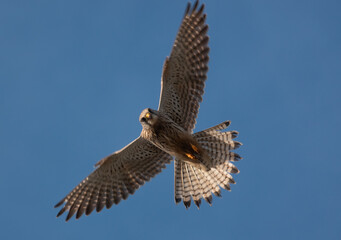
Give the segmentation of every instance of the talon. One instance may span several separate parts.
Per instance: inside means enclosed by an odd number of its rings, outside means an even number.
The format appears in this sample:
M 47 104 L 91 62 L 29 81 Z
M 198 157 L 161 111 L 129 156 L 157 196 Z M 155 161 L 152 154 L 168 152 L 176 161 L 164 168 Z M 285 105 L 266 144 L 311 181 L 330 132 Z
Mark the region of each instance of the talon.
M 192 149 L 196 152 L 199 153 L 198 150 L 198 149 L 195 145 L 191 144 Z
M 186 156 L 191 159 L 193 159 L 191 160 L 195 159 L 195 156 L 189 153 L 186 153 Z

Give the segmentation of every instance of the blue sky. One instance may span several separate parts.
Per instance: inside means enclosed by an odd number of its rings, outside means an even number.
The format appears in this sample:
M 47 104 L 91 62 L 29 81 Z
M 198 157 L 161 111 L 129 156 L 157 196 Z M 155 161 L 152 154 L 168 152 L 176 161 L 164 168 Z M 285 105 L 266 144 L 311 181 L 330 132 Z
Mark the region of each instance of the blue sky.
M 237 151 L 245 158 L 236 164 L 241 172 L 236 178 L 237 183 L 230 192 L 223 191 L 223 198 L 214 198 L 212 208 L 204 203 L 199 211 L 194 206 L 187 210 L 182 205 L 174 205 L 173 188 L 173 164 L 129 198 L 108 210 L 65 223 L 63 218 L 54 218 L 58 211 L 52 207 L 57 202 L 93 170 L 93 165 L 101 158 L 123 147 L 139 135 L 141 128 L 137 117 L 145 107 L 157 108 L 159 95 L 161 70 L 164 59 L 169 54 L 186 5 L 186 1 L 129 0 L 124 1 L 0 1 L 0 156 L 1 162 L 0 187 L 1 196 L 0 239 L 137 239 L 196 239 L 341 239 L 341 205 L 341 168 L 340 153 L 341 54 L 340 1 L 287 0 L 255 1 L 251 0 L 231 1 L 205 0 L 211 47 L 208 79 L 196 129 L 201 130 L 226 120 L 232 120 L 231 129 L 240 131 L 239 140 L 245 145 Z

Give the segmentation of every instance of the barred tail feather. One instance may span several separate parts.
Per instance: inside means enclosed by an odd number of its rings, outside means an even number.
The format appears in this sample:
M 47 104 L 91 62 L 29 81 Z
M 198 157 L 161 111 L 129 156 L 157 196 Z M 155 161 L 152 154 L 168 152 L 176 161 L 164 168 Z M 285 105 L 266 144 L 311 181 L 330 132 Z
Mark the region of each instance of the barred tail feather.
M 239 173 L 239 170 L 231 163 L 239 160 L 242 158 L 237 154 L 231 151 L 243 144 L 233 140 L 239 133 L 235 131 L 221 132 L 229 126 L 230 122 L 228 121 L 192 135 L 200 143 L 203 149 L 205 149 L 211 159 L 210 170 L 207 171 L 197 168 L 189 163 L 175 159 L 175 202 L 179 204 L 182 200 L 187 209 L 191 204 L 191 198 L 199 209 L 201 202 L 201 198 L 204 198 L 211 206 L 212 200 L 212 193 L 217 196 L 221 196 L 220 188 L 230 191 L 230 184 L 236 184 L 231 174 Z

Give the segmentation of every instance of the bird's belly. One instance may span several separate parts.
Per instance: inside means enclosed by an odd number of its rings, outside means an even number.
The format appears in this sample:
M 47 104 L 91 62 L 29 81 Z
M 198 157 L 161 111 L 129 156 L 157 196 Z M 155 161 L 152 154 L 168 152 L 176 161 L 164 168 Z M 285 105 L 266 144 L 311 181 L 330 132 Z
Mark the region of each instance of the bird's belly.
M 161 141 L 159 142 L 162 150 L 175 157 L 182 160 L 188 159 L 186 158 L 192 159 L 197 158 L 193 155 L 197 155 L 200 153 L 193 150 L 198 148 L 196 148 L 196 147 L 187 140 L 167 138 L 168 139 L 163 139 L 166 141 Z M 194 146 L 194 149 L 191 147 Z

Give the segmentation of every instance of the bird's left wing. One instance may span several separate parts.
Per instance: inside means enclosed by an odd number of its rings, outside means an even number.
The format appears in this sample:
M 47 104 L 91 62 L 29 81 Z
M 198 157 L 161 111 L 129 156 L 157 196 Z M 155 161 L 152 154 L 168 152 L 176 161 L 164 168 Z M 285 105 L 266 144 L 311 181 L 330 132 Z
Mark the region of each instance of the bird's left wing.
M 192 7 L 189 3 L 180 27 L 169 58 L 166 58 L 163 68 L 161 83 L 161 93 L 159 105 L 159 111 L 165 113 L 174 121 L 187 131 L 192 132 L 195 126 L 197 116 L 199 109 L 199 104 L 202 100 L 202 96 L 204 92 L 205 81 L 208 68 L 207 64 L 209 59 L 208 54 L 209 52 L 207 31 L 208 27 L 205 22 L 206 16 L 204 13 L 204 5 L 200 6 L 197 0 Z
M 60 217 L 65 211 L 69 211 L 65 221 L 68 221 L 76 212 L 76 220 L 84 214 L 88 215 L 96 208 L 97 212 L 101 211 L 105 205 L 108 209 L 114 204 L 118 204 L 121 199 L 125 199 L 142 185 L 160 172 L 172 159 L 172 157 L 144 139 L 139 137 L 124 148 L 108 156 L 97 163 L 98 168 L 87 177 L 54 207 L 58 207 L 65 204 L 56 217 Z

